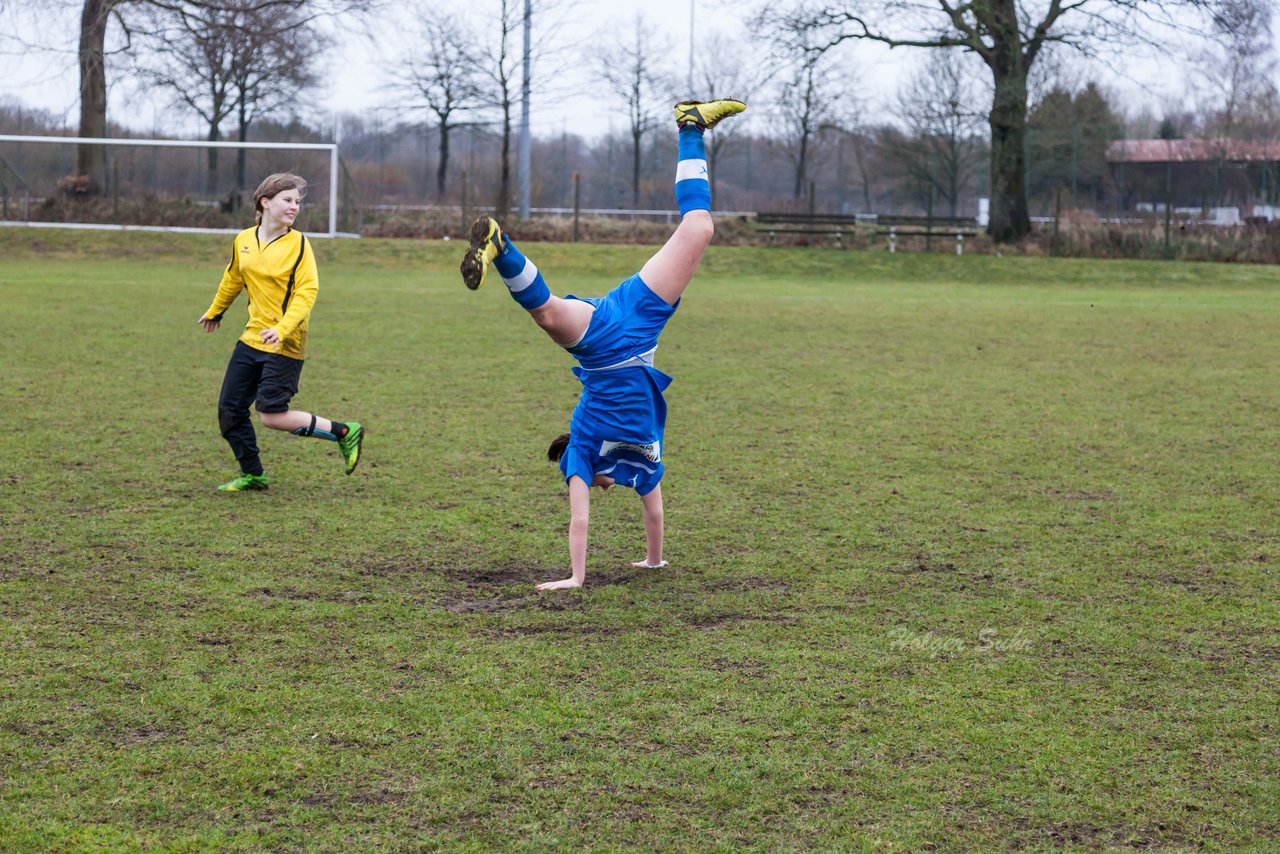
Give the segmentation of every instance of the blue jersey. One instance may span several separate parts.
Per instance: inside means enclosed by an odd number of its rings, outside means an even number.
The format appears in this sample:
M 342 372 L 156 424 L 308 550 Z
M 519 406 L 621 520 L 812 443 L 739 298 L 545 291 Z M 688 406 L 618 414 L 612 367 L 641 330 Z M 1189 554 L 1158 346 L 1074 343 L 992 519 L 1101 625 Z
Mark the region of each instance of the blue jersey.
M 559 462 L 565 479 L 578 474 L 589 486 L 595 475 L 604 474 L 644 495 L 657 486 L 663 476 L 662 453 L 666 416 L 664 391 L 673 379 L 652 366 L 660 332 L 679 306 L 670 306 L 636 275 L 620 284 L 604 297 L 583 299 L 595 308 L 585 335 L 567 350 L 580 362 L 573 370 L 584 387 L 571 419 L 569 444 Z M 582 299 L 571 295 L 565 299 Z

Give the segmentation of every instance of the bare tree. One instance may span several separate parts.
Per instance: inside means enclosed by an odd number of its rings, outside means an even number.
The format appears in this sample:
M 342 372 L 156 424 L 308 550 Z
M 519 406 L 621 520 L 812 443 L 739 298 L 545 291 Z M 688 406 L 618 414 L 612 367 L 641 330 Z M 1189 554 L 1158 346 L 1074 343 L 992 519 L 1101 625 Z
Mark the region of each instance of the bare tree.
M 950 217 L 956 216 L 961 191 L 975 176 L 983 149 L 977 137 L 982 118 L 973 86 L 959 55 L 952 52 L 937 52 L 909 79 L 900 92 L 898 100 L 899 111 L 908 133 L 892 150 L 909 177 L 921 188 L 924 203 L 931 215 L 934 211 L 933 202 L 938 196 L 947 203 Z
M 391 89 L 422 105 L 437 121 L 439 147 L 436 180 L 437 192 L 442 198 L 445 194 L 450 152 L 450 132 L 459 124 L 455 116 L 477 108 L 481 101 L 481 89 L 477 76 L 477 61 L 470 46 L 474 41 L 457 19 L 444 13 L 418 6 L 407 44 L 387 67 L 392 83 Z
M 852 143 L 853 163 L 857 176 L 862 198 L 864 212 L 869 213 L 875 212 L 872 189 L 877 180 L 878 148 L 872 132 L 860 123 L 845 125 L 844 131 L 848 140 Z
M 207 130 L 206 139 L 213 143 L 220 139 L 222 123 L 235 109 L 231 94 L 231 69 L 234 61 L 232 39 L 233 14 L 217 10 L 199 8 L 170 13 L 158 8 L 147 9 L 147 40 L 149 49 L 143 52 L 134 69 L 140 78 L 155 87 L 170 91 L 175 102 L 186 106 L 200 118 Z M 217 189 L 218 149 L 211 147 L 206 150 L 206 193 L 212 195 Z
M 846 86 L 833 54 L 827 48 L 824 24 L 818 12 L 806 2 L 791 10 L 770 10 L 760 14 L 756 20 L 758 37 L 770 43 L 776 61 L 782 69 L 779 73 L 781 80 L 777 108 L 790 132 L 789 154 L 794 167 L 793 197 L 799 200 L 807 184 L 813 145 L 822 126 L 827 122 Z
M 281 5 L 244 12 L 250 25 L 236 28 L 232 33 L 235 50 L 231 76 L 238 142 L 246 142 L 251 124 L 260 117 L 296 102 L 299 93 L 316 85 L 320 79 L 315 67 L 317 57 L 328 47 L 329 41 L 317 31 L 310 16 L 301 8 Z M 247 151 L 242 148 L 237 151 L 236 188 L 240 193 L 247 189 Z M 253 0 L 231 0 L 243 4 Z
M 1195 77 L 1210 104 L 1205 130 L 1208 136 L 1222 138 L 1231 137 L 1241 120 L 1241 112 L 1254 104 L 1266 101 L 1275 91 L 1274 79 L 1277 66 L 1272 32 L 1273 0 L 1220 0 L 1220 6 L 1213 12 L 1207 43 L 1195 58 L 1193 66 Z
M 636 16 L 632 26 L 632 42 L 626 46 L 618 45 L 606 55 L 602 54 L 598 72 L 601 80 L 627 104 L 628 127 L 631 144 L 631 186 L 633 208 L 640 208 L 640 179 L 643 139 L 657 121 L 659 105 L 667 106 L 661 99 L 661 93 L 670 92 L 670 82 L 654 70 L 650 64 L 653 57 L 670 55 L 670 45 L 662 41 L 641 13 Z
M 125 51 L 129 49 L 137 24 L 137 12 L 149 8 L 177 12 L 194 9 L 216 10 L 228 5 L 222 0 L 83 0 L 78 46 L 80 108 L 79 135 L 83 137 L 103 137 L 106 131 L 107 87 L 105 43 L 111 23 L 115 21 L 124 35 Z M 255 10 L 277 7 L 291 7 L 300 11 L 308 19 L 323 15 L 367 10 L 376 0 L 246 0 L 248 6 Z M 80 145 L 77 154 L 77 172 L 97 181 L 105 175 L 105 150 L 99 145 Z
M 522 58 L 519 41 L 523 19 L 523 2 L 519 0 L 497 0 L 497 15 L 486 15 L 489 41 L 480 48 L 483 73 L 490 83 L 483 96 L 485 106 L 498 112 L 500 131 L 500 162 L 498 191 L 494 206 L 498 218 L 504 218 L 512 206 L 511 167 L 512 112 L 517 95 L 516 87 Z
M 971 51 L 982 59 L 990 71 L 994 93 L 988 115 L 991 138 L 992 205 L 989 232 L 996 241 L 1017 240 L 1031 231 L 1026 192 L 1024 143 L 1028 100 L 1028 74 L 1047 45 L 1057 44 L 1086 53 L 1142 42 L 1150 44 L 1164 26 L 1177 26 L 1177 16 L 1187 9 L 1199 12 L 1213 9 L 1222 0 L 966 0 L 939 0 L 927 3 L 916 0 L 848 0 L 822 11 L 811 19 L 825 28 L 829 47 L 848 40 L 863 40 L 898 47 Z
M 695 79 L 702 88 L 700 92 L 690 92 L 687 97 L 710 98 L 732 97 L 743 101 L 749 105 L 756 102 L 756 94 L 762 93 L 774 73 L 767 63 L 754 62 L 740 49 L 738 40 L 729 38 L 719 33 L 701 32 L 698 37 L 701 47 L 695 67 Z M 749 112 L 744 118 L 717 125 L 715 132 L 709 135 L 706 143 L 711 191 L 715 198 L 717 173 L 715 164 L 725 146 L 743 132 L 755 112 Z
M 512 206 L 511 167 L 512 112 L 518 100 L 523 58 L 522 36 L 526 0 L 490 0 L 491 5 L 482 11 L 484 25 L 477 35 L 481 43 L 477 51 L 482 75 L 487 81 L 481 100 L 484 107 L 497 113 L 500 130 L 500 175 L 496 208 L 501 218 Z M 556 39 L 548 36 L 560 30 L 568 5 L 560 0 L 532 0 L 528 5 L 536 34 L 532 41 L 530 59 L 532 80 L 541 80 L 535 70 L 557 52 Z M 531 88 L 537 89 L 538 84 L 531 83 Z
M 80 113 L 79 136 L 84 137 L 105 137 L 106 131 L 107 91 L 105 41 L 111 17 L 125 0 L 85 0 L 82 10 L 79 40 L 80 98 Z M 82 145 L 78 147 L 76 172 L 97 182 L 105 176 L 105 150 L 99 145 Z
M 172 91 L 175 101 L 193 110 L 206 125 L 208 141 L 219 141 L 224 120 L 236 115 L 239 141 L 245 141 L 250 123 L 260 113 L 296 99 L 298 92 L 316 82 L 311 67 L 322 39 L 312 31 L 299 8 L 287 6 L 261 6 L 254 0 L 224 0 L 219 8 L 192 6 L 170 9 L 151 7 L 140 15 L 143 48 L 135 66 L 140 77 L 157 87 Z M 216 193 L 218 149 L 211 147 L 207 150 L 206 193 Z M 237 191 L 245 189 L 246 151 L 239 150 L 237 158 Z

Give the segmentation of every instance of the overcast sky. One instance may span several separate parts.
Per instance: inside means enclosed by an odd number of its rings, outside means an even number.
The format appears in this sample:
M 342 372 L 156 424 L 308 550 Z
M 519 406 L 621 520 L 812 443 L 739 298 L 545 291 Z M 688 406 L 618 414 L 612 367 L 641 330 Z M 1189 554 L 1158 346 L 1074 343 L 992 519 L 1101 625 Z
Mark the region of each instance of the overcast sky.
M 667 34 L 673 47 L 665 62 L 684 81 L 689 59 L 688 33 L 691 9 L 696 32 L 717 31 L 750 51 L 743 23 L 750 3 L 712 0 L 578 0 L 563 38 L 550 39 L 558 44 L 574 38 L 581 46 L 575 54 L 556 61 L 555 93 L 537 90 L 532 110 L 535 134 L 559 133 L 562 129 L 592 137 L 610 130 L 610 115 L 593 98 L 592 109 L 583 110 L 584 97 L 599 87 L 589 72 L 597 63 L 596 55 L 611 48 L 591 35 L 610 30 L 627 39 L 637 14 Z M 20 36 L 24 41 L 62 49 L 41 51 L 17 49 L 10 40 L 0 44 L 0 99 L 19 102 L 60 115 L 73 127 L 77 116 L 77 74 L 73 51 L 79 16 L 72 1 L 60 12 L 49 10 L 24 22 Z M 379 119 L 390 122 L 400 116 L 393 98 L 381 87 L 386 75 L 378 67 L 393 52 L 396 28 L 387 13 L 379 20 L 384 35 L 378 39 L 347 37 L 323 61 L 324 83 L 313 95 L 307 119 L 326 122 L 337 112 L 369 113 L 376 106 Z M 1185 89 L 1177 57 L 1130 64 L 1123 75 L 1097 65 L 1083 71 L 1133 107 L 1146 104 L 1154 113 L 1179 102 Z M 160 129 L 170 133 L 200 135 L 196 121 L 161 98 L 146 94 L 117 75 L 110 77 L 109 117 L 142 132 Z M 900 81 L 922 55 L 923 51 L 887 51 L 872 45 L 858 45 L 847 53 L 859 93 L 869 100 L 873 110 L 892 101 Z M 437 7 L 452 7 L 475 16 L 487 0 L 437 0 Z M 625 117 L 617 116 L 613 127 L 625 128 Z M 535 19 L 535 40 L 540 36 L 539 22 Z M 755 114 L 753 121 L 767 120 L 767 116 Z M 338 21 L 335 26 L 341 31 L 347 22 Z

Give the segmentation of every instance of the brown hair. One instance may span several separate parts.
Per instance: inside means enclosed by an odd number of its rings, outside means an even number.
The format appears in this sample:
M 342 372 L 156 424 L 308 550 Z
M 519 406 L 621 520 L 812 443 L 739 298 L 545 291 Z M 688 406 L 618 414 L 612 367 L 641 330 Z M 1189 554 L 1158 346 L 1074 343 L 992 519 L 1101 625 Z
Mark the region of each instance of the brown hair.
M 255 215 L 255 223 L 261 224 L 263 200 L 269 200 L 285 190 L 298 190 L 300 197 L 304 197 L 307 186 L 307 181 L 294 173 L 275 173 L 264 179 L 255 191 L 253 200 Z
M 569 442 L 570 434 L 564 432 L 553 440 L 547 452 L 548 459 L 553 462 L 558 462 L 561 458 Z

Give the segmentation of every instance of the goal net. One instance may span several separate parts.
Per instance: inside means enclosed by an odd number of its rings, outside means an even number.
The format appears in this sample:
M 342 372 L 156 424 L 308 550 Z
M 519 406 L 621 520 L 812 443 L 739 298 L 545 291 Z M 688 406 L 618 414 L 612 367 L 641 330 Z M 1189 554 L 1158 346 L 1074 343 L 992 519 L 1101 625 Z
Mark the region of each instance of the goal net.
M 0 225 L 54 226 L 80 228 L 123 228 L 184 231 L 237 231 L 253 224 L 252 193 L 261 179 L 275 172 L 294 172 L 307 180 L 309 186 L 297 227 L 316 236 L 351 236 L 359 229 L 357 205 L 352 201 L 352 188 L 342 168 L 337 145 L 316 143 L 216 142 L 150 139 L 94 139 L 67 137 L 0 135 Z M 101 149 L 99 175 L 77 175 L 77 154 L 82 145 Z

